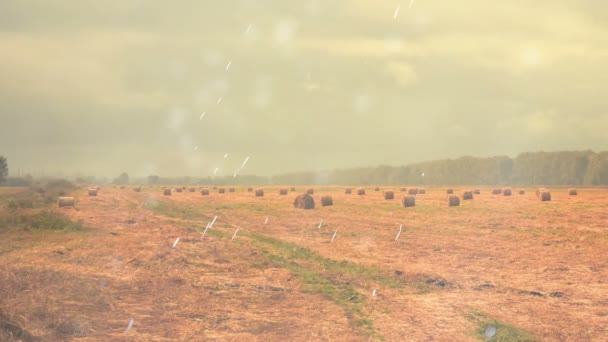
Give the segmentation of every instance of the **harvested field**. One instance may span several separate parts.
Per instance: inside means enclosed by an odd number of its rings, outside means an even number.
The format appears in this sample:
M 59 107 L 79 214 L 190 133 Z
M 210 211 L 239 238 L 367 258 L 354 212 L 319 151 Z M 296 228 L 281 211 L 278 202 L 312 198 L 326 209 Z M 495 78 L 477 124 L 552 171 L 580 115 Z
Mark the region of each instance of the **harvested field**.
M 551 201 L 541 202 L 530 189 L 523 196 L 476 196 L 474 201 L 462 201 L 458 207 L 447 207 L 444 189 L 429 189 L 428 195 L 416 198 L 416 207 L 404 208 L 400 201 L 387 201 L 380 195 L 348 196 L 342 187 L 317 187 L 316 193 L 334 198 L 334 206 L 303 210 L 294 209 L 293 196 L 279 196 L 279 188 L 268 188 L 264 197 L 256 198 L 244 191 L 228 196 L 164 196 L 159 185 L 137 193 L 104 186 L 103 196 L 90 196 L 81 188 L 66 195 L 75 197 L 75 207 L 57 208 L 54 202 L 43 208 L 8 210 L 8 202 L 22 199 L 21 191 L 0 189 L 0 341 L 39 339 L 43 341 L 189 341 L 208 340 L 257 341 L 266 340 L 329 341 L 408 340 L 481 341 L 484 328 L 493 324 L 504 341 L 522 339 L 583 341 L 608 339 L 608 272 L 607 227 L 608 189 L 577 189 L 578 196 L 570 196 L 565 189 L 545 189 L 553 195 Z M 205 226 L 217 216 L 216 222 L 201 240 Z M 400 225 L 404 225 L 398 241 L 394 241 Z M 125 332 L 132 318 L 132 328 Z

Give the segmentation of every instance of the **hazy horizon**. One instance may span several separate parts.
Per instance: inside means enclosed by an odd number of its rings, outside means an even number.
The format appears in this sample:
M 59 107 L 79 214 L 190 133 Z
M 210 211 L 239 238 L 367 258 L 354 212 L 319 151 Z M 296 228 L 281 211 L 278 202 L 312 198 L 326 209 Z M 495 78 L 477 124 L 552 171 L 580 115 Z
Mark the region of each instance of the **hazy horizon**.
M 608 111 L 606 82 L 608 78 L 608 3 L 596 0 L 577 1 L 495 2 L 472 0 L 449 3 L 428 1 L 369 1 L 359 0 L 282 2 L 277 0 L 212 2 L 188 0 L 177 6 L 158 1 L 126 1 L 112 4 L 90 1 L 49 1 L 0 2 L 0 113 L 0 154 L 7 157 L 12 176 L 15 172 L 114 177 L 124 171 L 134 178 L 150 175 L 204 177 L 214 175 L 232 175 L 250 157 L 240 174 L 267 176 L 285 173 L 383 165 L 399 166 L 412 163 L 465 156 L 485 157 L 503 155 L 514 157 L 525 151 L 608 150 Z

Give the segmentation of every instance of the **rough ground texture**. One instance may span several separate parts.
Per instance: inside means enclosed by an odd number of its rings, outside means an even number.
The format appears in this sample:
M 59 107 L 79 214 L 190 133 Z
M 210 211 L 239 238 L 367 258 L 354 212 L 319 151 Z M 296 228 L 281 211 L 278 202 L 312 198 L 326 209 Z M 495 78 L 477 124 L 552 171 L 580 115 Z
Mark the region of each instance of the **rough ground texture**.
M 577 196 L 568 196 L 567 189 L 551 189 L 552 202 L 538 202 L 533 191 L 508 197 L 491 195 L 489 188 L 457 207 L 447 207 L 445 188 L 427 189 L 427 194 L 416 196 L 416 207 L 402 208 L 399 199 L 387 202 L 379 191 L 363 196 L 344 195 L 344 188 L 316 188 L 314 199 L 331 194 L 335 205 L 306 211 L 293 208 L 293 196 L 280 196 L 276 188 L 267 188 L 265 197 L 256 197 L 244 188 L 225 194 L 174 193 L 171 197 L 162 196 L 162 188 L 144 188 L 139 194 L 128 188 L 102 188 L 96 197 L 88 197 L 85 189 L 75 190 L 76 208 L 51 209 L 85 225 L 83 230 L 18 229 L 8 219 L 0 229 L 0 340 L 149 341 L 368 341 L 466 341 L 483 339 L 483 328 L 489 324 L 497 326 L 496 340 L 608 340 L 608 191 L 604 189 L 582 189 Z M 0 191 L 2 197 L 16 196 L 18 189 Z M 206 225 L 217 215 L 216 223 L 201 238 Z M 0 213 L 5 218 L 15 214 L 3 209 Z M 126 332 L 130 319 L 134 319 L 133 327 Z M 18 209 L 24 215 L 35 209 Z M 396 242 L 400 224 L 404 227 Z

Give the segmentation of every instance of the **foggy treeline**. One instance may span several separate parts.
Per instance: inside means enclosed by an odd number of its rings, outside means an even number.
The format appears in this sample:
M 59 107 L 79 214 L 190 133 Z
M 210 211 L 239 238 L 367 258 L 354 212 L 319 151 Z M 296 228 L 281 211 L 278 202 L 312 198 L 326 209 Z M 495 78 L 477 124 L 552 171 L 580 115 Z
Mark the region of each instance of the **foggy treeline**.
M 423 185 L 584 185 L 589 186 L 608 185 L 608 152 L 578 151 L 566 152 L 542 152 L 524 153 L 514 158 L 500 156 L 487 158 L 463 157 L 456 159 L 439 160 L 398 167 L 386 166 L 346 169 L 321 172 L 308 172 L 280 175 L 272 178 L 273 184 L 320 184 L 353 185 L 383 184 L 390 185 L 410 184 Z
M 384 166 L 353 168 L 323 171 L 290 173 L 269 177 L 251 175 L 215 177 L 165 177 L 153 175 L 142 178 L 130 178 L 126 172 L 114 178 L 79 177 L 73 180 L 79 183 L 173 185 L 327 185 L 493 185 L 519 185 L 564 186 L 572 185 L 587 186 L 608 186 L 608 151 L 596 153 L 592 151 L 564 151 L 562 152 L 535 152 L 523 153 L 514 158 L 499 156 L 486 158 L 472 157 L 465 157 L 412 164 L 404 166 Z M 8 178 L 3 186 L 29 186 L 33 181 L 32 176 L 27 175 L 24 177 Z

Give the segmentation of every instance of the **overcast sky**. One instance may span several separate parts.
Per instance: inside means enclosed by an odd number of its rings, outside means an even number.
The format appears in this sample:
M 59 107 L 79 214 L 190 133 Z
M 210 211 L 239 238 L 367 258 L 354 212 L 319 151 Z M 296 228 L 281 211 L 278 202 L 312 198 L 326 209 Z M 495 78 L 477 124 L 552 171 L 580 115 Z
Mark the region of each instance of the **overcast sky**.
M 534 1 L 440 0 L 391 1 L 367 0 L 285 0 L 163 1 L 21 0 L 0 2 L 0 155 L 7 156 L 13 176 L 17 171 L 114 176 L 124 171 L 134 176 L 147 174 L 207 176 L 219 167 L 218 175 L 233 174 L 250 155 L 241 173 L 267 175 L 295 171 L 405 163 L 463 156 L 516 155 L 523 151 L 589 149 L 608 150 L 608 0 L 538 0 Z

